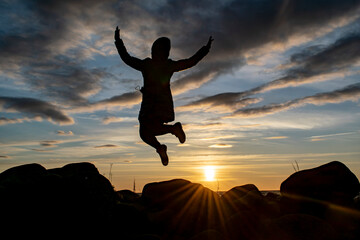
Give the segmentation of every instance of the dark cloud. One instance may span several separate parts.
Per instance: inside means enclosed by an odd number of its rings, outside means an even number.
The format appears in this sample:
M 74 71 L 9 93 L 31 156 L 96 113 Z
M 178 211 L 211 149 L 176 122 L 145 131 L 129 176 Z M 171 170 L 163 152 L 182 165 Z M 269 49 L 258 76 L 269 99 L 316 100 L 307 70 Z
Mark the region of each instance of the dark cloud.
M 30 150 L 37 152 L 52 152 L 52 150 L 48 150 L 42 149 L 33 148 Z
M 119 146 L 112 144 L 106 144 L 104 145 L 94 146 L 94 148 L 115 148 L 119 147 Z
M 205 83 L 215 79 L 222 74 L 232 71 L 232 69 L 244 64 L 245 60 L 242 58 L 238 59 L 232 59 L 232 61 L 206 62 L 208 61 L 204 60 L 204 63 L 200 63 L 197 70 L 193 71 L 193 73 L 187 75 L 175 81 L 171 84 L 174 95 L 179 94 L 185 92 L 189 90 L 198 88 Z
M 96 1 L 34 1 L 19 1 L 19 9 L 24 9 L 23 12 L 19 12 L 20 18 L 11 19 L 11 12 L 8 19 L 16 27 L 10 32 L 0 32 L 0 50 L 1 54 L 0 63 L 1 72 L 9 77 L 15 77 L 17 82 L 22 81 L 34 90 L 39 91 L 55 100 L 63 102 L 73 106 L 81 105 L 86 103 L 88 97 L 98 92 L 101 88 L 100 82 L 102 78 L 110 76 L 105 69 L 84 67 L 83 61 L 92 56 L 92 51 L 96 50 L 92 44 L 87 46 L 84 42 L 90 38 L 90 35 L 98 25 L 90 25 L 95 22 L 94 16 L 98 16 L 95 10 L 96 5 L 98 5 Z M 32 24 L 27 29 L 28 24 L 24 24 L 25 20 Z M 21 15 L 27 15 L 26 19 Z
M 130 92 L 115 96 L 111 97 L 111 98 L 100 101 L 94 104 L 95 106 L 100 104 L 101 105 L 110 106 L 114 105 L 119 106 L 131 104 L 136 104 L 140 102 L 141 98 L 141 93 L 138 91 L 133 91 L 135 92 Z
M 41 141 L 40 144 L 41 146 L 46 147 L 57 147 L 57 144 L 63 143 L 61 141 L 53 140 L 43 140 L 45 141 Z
M 285 42 L 295 34 L 306 36 L 312 35 L 316 29 L 322 29 L 332 22 L 336 22 L 340 18 L 354 13 L 360 1 L 347 0 L 343 1 L 309 1 L 284 0 L 266 1 L 209 1 L 205 0 L 193 2 L 195 1 L 174 0 L 176 1 L 164 1 L 160 3 L 148 5 L 140 1 L 122 1 L 115 10 L 118 14 L 120 28 L 123 28 L 126 36 L 127 31 L 133 31 L 137 28 L 136 36 L 149 44 L 156 38 L 161 35 L 169 36 L 173 41 L 173 47 L 175 52 L 179 53 L 180 57 L 186 57 L 192 54 L 210 35 L 214 36 L 215 40 L 210 53 L 203 62 L 198 65 L 195 70 L 173 82 L 172 87 L 175 95 L 200 86 L 214 79 L 223 73 L 231 72 L 234 67 L 240 67 L 245 63 L 243 56 L 246 51 L 268 43 Z M 130 50 L 135 46 L 128 42 Z M 133 33 L 129 34 L 134 37 Z
M 299 107 L 310 104 L 315 105 L 322 105 L 330 103 L 340 103 L 346 101 L 357 101 L 360 97 L 360 83 L 356 83 L 358 84 L 353 84 L 341 89 L 336 90 L 331 92 L 320 93 L 312 96 L 308 96 L 303 98 L 296 99 L 283 103 L 266 105 L 259 107 L 243 109 L 238 110 L 228 117 L 259 117 Z
M 296 65 L 285 72 L 285 76 L 265 84 L 242 93 L 245 96 L 251 95 L 275 89 L 298 85 L 313 82 L 324 80 L 318 76 L 326 74 L 338 72 L 348 68 L 360 60 L 360 54 L 358 54 L 360 50 L 360 33 L 356 33 L 342 38 L 320 51 L 317 49 L 312 55 L 308 48 L 301 53 L 296 54 L 291 57 L 292 63 Z
M 219 1 L 201 0 L 197 1 L 179 0 L 153 2 L 143 1 L 96 1 L 24 0 L 17 1 L 19 12 L 10 12 L 4 17 L 9 23 L 7 30 L 0 32 L 0 72 L 18 82 L 22 82 L 47 96 L 72 108 L 85 107 L 89 110 L 105 108 L 110 105 L 130 106 L 139 102 L 139 96 L 133 93 L 127 93 L 93 104 L 89 103 L 89 97 L 99 92 L 102 88 L 102 80 L 113 77 L 108 69 L 86 66 L 85 61 L 90 59 L 95 55 L 105 55 L 111 52 L 107 48 L 115 49 L 112 42 L 113 28 L 118 24 L 130 52 L 143 53 L 149 51 L 151 44 L 157 37 L 165 35 L 173 40 L 173 51 L 171 56 L 175 59 L 189 57 L 206 42 L 209 36 L 213 35 L 215 40 L 212 50 L 203 62 L 173 83 L 174 94 L 178 94 L 196 88 L 245 63 L 243 55 L 246 51 L 270 43 L 286 41 L 295 34 L 309 35 L 330 22 L 352 14 L 359 5 L 359 0 L 327 1 L 301 0 Z M 31 22 L 31 26 L 24 24 Z
M 220 105 L 231 107 L 227 109 L 245 107 L 250 104 L 258 102 L 258 99 L 248 98 L 244 98 L 252 95 L 272 90 L 314 82 L 327 80 L 334 76 L 330 74 L 338 73 L 349 68 L 360 60 L 360 33 L 353 33 L 338 40 L 334 43 L 327 46 L 316 46 L 307 48 L 299 53 L 293 54 L 290 58 L 290 65 L 293 66 L 285 71 L 285 76 L 282 77 L 249 90 L 241 92 L 232 92 L 222 93 L 207 97 L 190 103 L 178 109 L 190 110 L 202 108 L 210 109 L 211 108 Z
M 191 103 L 177 108 L 177 110 L 184 111 L 223 111 L 227 112 L 246 107 L 246 106 L 257 103 L 262 100 L 258 98 L 243 98 L 242 99 L 243 95 L 240 91 L 239 93 L 235 92 L 230 92 L 226 93 L 221 93 L 192 102 Z
M 141 92 L 139 91 L 132 91 L 134 92 L 129 92 L 114 96 L 110 98 L 102 100 L 95 102 L 89 103 L 83 104 L 85 105 L 78 106 L 72 110 L 70 111 L 75 112 L 90 112 L 111 108 L 121 108 L 130 107 L 134 105 L 139 104 L 141 101 Z
M 2 111 L 13 112 L 19 112 L 27 115 L 32 118 L 39 118 L 43 119 L 44 118 L 50 121 L 58 124 L 63 125 L 73 124 L 74 120 L 63 112 L 60 108 L 50 103 L 36 99 L 32 98 L 27 98 L 5 97 L 0 97 L 0 108 Z
M 100 69 L 86 69 L 78 65 L 70 66 L 66 64 L 62 65 L 59 62 L 55 64 L 55 68 L 45 71 L 34 68 L 30 71 L 27 72 L 29 77 L 27 81 L 29 83 L 37 90 L 44 91 L 47 96 L 51 96 L 55 100 L 60 101 L 72 107 L 82 106 L 88 104 L 88 97 L 95 94 L 101 90 L 100 82 L 102 78 L 108 76 L 108 73 Z
M 118 12 L 117 16 L 121 27 L 131 29 L 139 27 L 139 35 L 146 39 L 160 35 L 169 35 L 173 38 L 176 48 L 182 49 L 184 53 L 191 54 L 196 46 L 203 42 L 210 35 L 214 35 L 217 47 L 213 49 L 212 59 L 221 60 L 217 57 L 227 56 L 239 57 L 239 53 L 271 41 L 285 41 L 290 36 L 295 33 L 309 34 L 309 29 L 326 26 L 329 22 L 347 14 L 351 11 L 355 11 L 360 1 L 348 0 L 341 1 L 333 0 L 328 1 L 300 0 L 265 0 L 255 1 L 251 0 L 239 1 L 221 1 L 201 0 L 196 2 L 189 0 L 171 0 L 149 5 L 141 1 L 122 1 L 114 11 Z

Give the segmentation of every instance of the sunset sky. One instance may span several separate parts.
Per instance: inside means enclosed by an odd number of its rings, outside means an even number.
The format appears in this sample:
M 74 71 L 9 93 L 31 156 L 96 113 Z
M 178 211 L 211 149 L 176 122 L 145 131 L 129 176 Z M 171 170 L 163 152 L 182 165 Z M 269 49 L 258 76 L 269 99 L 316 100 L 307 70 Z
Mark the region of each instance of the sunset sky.
M 73 162 L 92 162 L 102 174 L 109 178 L 116 189 L 132 189 L 135 178 L 137 192 L 148 182 L 182 178 L 203 184 L 212 189 L 227 190 L 235 186 L 252 183 L 262 190 L 279 189 L 281 182 L 298 169 L 312 168 L 334 160 L 343 161 L 360 179 L 360 0 L 195 0 L 100 1 L 44 0 L 0 0 L 0 172 L 17 165 L 36 162 L 47 168 L 60 167 Z M 154 149 L 142 142 L 139 136 L 137 118 L 142 95 L 137 89 L 142 86 L 142 74 L 124 64 L 119 57 L 114 44 L 114 31 L 117 24 L 121 31 L 121 36 L 130 54 L 142 59 L 150 56 L 151 45 L 158 37 L 165 36 L 172 40 L 170 58 L 176 60 L 192 56 L 211 36 L 215 39 L 209 54 L 194 68 L 174 74 L 171 83 L 177 121 L 182 122 L 187 135 L 187 142 L 181 145 L 172 134 L 159 137 L 160 142 L 168 145 L 169 165 L 164 167 Z

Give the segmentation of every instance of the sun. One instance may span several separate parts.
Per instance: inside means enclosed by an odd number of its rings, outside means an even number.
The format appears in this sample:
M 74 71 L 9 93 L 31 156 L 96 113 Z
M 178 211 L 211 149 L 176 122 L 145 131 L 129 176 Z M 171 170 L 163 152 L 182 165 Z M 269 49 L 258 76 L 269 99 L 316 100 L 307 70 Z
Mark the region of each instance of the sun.
M 204 169 L 204 173 L 206 181 L 214 181 L 215 179 L 215 172 L 216 174 L 215 167 L 213 166 L 205 166 Z

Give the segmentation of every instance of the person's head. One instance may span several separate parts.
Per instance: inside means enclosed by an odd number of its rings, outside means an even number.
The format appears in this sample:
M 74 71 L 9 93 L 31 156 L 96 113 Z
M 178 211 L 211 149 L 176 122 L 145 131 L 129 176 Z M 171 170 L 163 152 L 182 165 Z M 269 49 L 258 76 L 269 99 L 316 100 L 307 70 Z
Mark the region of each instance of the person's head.
M 159 37 L 153 44 L 151 50 L 152 59 L 159 60 L 166 60 L 169 56 L 171 45 L 170 39 L 166 37 Z

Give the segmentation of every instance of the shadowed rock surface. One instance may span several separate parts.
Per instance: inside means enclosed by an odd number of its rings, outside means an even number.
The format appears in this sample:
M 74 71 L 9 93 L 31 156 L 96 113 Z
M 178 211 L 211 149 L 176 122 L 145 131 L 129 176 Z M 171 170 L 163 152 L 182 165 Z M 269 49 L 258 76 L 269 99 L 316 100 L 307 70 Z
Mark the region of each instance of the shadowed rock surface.
M 334 240 L 347 239 L 351 240 L 360 239 L 360 228 L 359 189 L 359 182 L 355 175 L 341 162 L 332 162 L 316 168 L 296 172 L 281 184 L 281 196 L 270 192 L 264 197 L 253 183 L 235 187 L 220 196 L 202 185 L 181 179 L 146 184 L 141 196 L 129 190 L 115 191 L 109 181 L 101 175 L 92 163 L 73 163 L 60 168 L 46 169 L 38 164 L 29 164 L 10 168 L 0 174 L 0 197 L 1 227 L 3 234 L 10 234 L 11 238 L 48 236 L 43 233 L 48 233 L 58 237 L 73 237 L 84 238 L 97 236 L 131 240 L 237 240 L 241 239 L 264 240 L 287 239 L 291 240 L 314 239 Z
M 320 217 L 326 217 L 326 214 L 333 208 L 337 206 L 348 207 L 354 207 L 354 198 L 359 194 L 360 188 L 359 180 L 356 177 L 342 162 L 334 161 L 318 167 L 311 169 L 304 170 L 294 173 L 283 182 L 280 189 L 282 196 L 282 206 L 284 211 L 290 213 L 296 213 L 298 212 L 311 214 Z
M 356 177 L 343 163 L 335 161 L 312 169 L 304 170 L 294 173 L 282 183 L 280 188 L 281 194 L 290 197 L 296 198 L 297 195 L 306 198 L 320 200 L 335 204 L 343 205 L 345 206 L 353 204 L 354 197 L 358 195 L 360 190 L 360 186 L 359 181 Z

